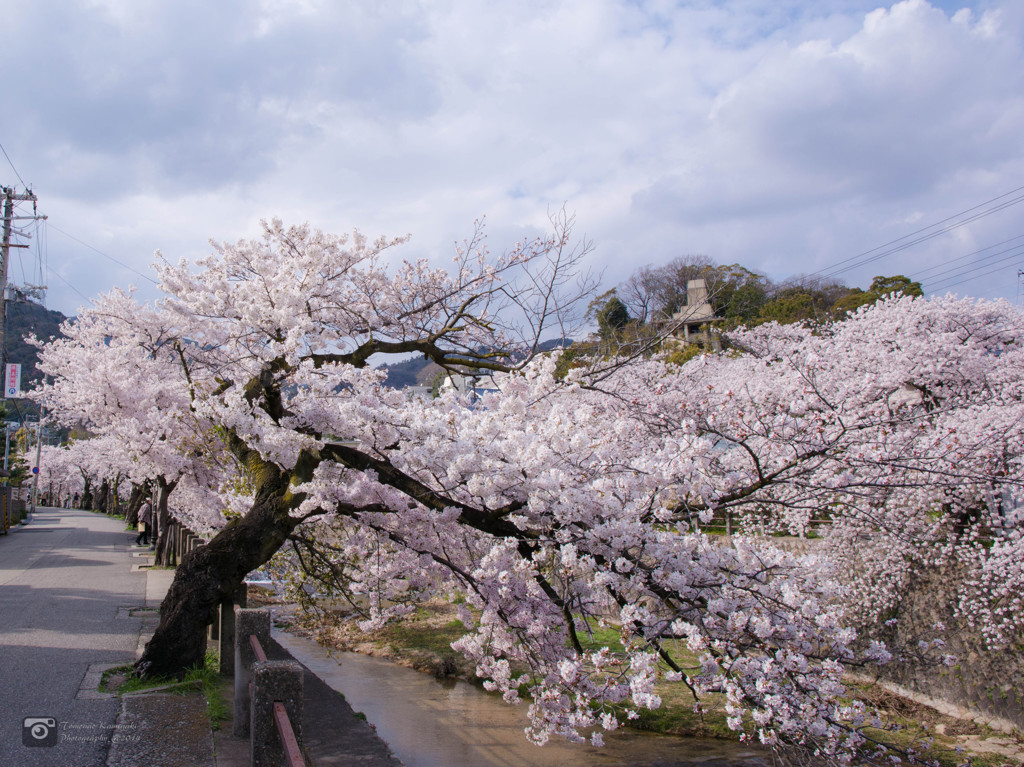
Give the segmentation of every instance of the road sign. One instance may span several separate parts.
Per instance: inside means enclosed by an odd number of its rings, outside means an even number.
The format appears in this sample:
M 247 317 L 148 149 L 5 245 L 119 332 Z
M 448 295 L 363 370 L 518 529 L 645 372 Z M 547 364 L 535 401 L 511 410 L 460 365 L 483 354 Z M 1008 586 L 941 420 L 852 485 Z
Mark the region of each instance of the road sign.
M 21 364 L 7 364 L 5 374 L 4 394 L 5 398 L 15 398 L 20 394 L 21 372 Z

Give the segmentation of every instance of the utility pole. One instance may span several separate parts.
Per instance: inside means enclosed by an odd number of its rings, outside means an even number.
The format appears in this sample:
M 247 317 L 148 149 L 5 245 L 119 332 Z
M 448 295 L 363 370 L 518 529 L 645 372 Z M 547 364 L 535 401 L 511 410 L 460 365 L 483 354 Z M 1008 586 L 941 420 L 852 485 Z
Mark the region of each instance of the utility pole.
M 2 234 L 0 234 L 0 370 L 3 374 L 6 389 L 7 355 L 7 304 L 9 299 L 8 278 L 11 248 L 27 248 L 30 246 L 10 242 L 13 232 L 13 222 L 18 219 L 37 220 L 46 216 L 38 216 L 36 195 L 29 189 L 18 193 L 14 187 L 1 187 L 0 192 L 3 199 L 2 224 Z M 15 202 L 31 202 L 33 207 L 31 216 L 15 216 Z M 7 424 L 4 418 L 5 440 L 4 469 L 5 473 L 8 469 L 9 436 L 6 436 Z M 37 455 L 41 441 L 41 420 L 37 427 Z M 32 500 L 34 509 L 34 499 L 36 488 L 34 481 Z M 35 465 L 38 467 L 38 456 Z
M 9 254 L 11 248 L 28 248 L 28 245 L 16 244 L 11 242 L 14 217 L 14 203 L 21 201 L 30 201 L 33 205 L 33 215 L 25 217 L 34 220 L 39 218 L 36 207 L 38 197 L 30 190 L 19 193 L 12 187 L 2 187 L 3 207 L 2 241 L 0 239 L 0 302 L 2 302 L 2 327 L 0 327 L 0 361 L 6 374 L 7 348 L 6 308 L 8 297 L 8 288 Z

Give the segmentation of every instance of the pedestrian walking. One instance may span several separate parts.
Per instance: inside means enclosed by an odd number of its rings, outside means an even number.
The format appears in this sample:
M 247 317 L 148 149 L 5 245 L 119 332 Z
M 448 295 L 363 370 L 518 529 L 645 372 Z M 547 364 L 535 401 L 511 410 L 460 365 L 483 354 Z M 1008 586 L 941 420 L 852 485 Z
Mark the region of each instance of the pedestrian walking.
M 138 516 L 138 524 L 139 532 L 135 541 L 137 545 L 149 545 L 149 531 L 152 518 L 152 507 L 150 502 L 146 501 L 140 509 Z

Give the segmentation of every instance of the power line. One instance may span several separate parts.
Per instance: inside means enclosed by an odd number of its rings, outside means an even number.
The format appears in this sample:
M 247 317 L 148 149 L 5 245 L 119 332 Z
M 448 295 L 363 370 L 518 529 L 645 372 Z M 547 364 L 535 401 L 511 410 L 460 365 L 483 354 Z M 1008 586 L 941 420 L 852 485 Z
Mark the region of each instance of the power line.
M 1010 261 L 1024 253 L 1024 245 L 1016 245 L 1011 248 L 996 251 L 969 263 L 950 267 L 934 273 L 927 280 L 923 280 L 924 272 L 914 272 L 914 278 L 922 283 L 940 283 L 996 264 Z M 945 261 L 933 267 L 927 271 L 934 271 L 942 266 L 956 262 L 981 252 L 977 251 L 967 256 L 963 256 Z M 995 258 L 1000 255 L 1003 258 Z M 991 246 L 988 250 L 996 246 Z
M 102 256 L 134 273 L 140 277 L 149 281 L 155 285 L 159 282 L 151 277 L 139 271 L 127 264 L 89 244 L 83 241 L 54 225 L 51 222 L 48 227 L 52 228 L 72 240 L 92 250 Z
M 918 280 L 927 284 L 940 283 L 953 279 L 964 276 L 976 271 L 1019 258 L 1024 256 L 1024 245 L 1019 245 L 989 255 L 975 262 L 943 270 L 934 275 L 927 281 L 921 280 L 920 275 L 914 275 Z M 1005 256 L 996 260 L 995 256 Z
M 967 282 L 1002 271 L 1007 267 L 1003 266 L 1000 266 L 985 272 L 961 279 L 942 286 L 939 290 L 947 291 L 951 288 L 964 283 Z M 1022 265 L 1024 265 L 1024 252 L 1020 256 L 1022 260 Z M 928 292 L 936 292 L 936 289 L 932 289 L 930 288 Z
M 48 259 L 48 247 L 43 249 L 47 256 L 46 260 L 41 260 L 41 274 L 49 274 L 54 276 L 68 287 L 72 291 L 80 297 L 88 304 L 91 299 L 85 295 L 74 285 L 65 278 L 57 271 L 50 267 Z M 40 230 L 43 234 L 39 237 L 41 242 L 46 237 L 46 233 L 52 225 L 46 220 Z M 45 277 L 41 277 L 41 281 L 45 281 Z
M 833 276 L 863 266 L 939 236 L 960 227 L 1003 210 L 1024 201 L 1024 185 L 1008 192 L 891 241 L 840 261 L 815 273 L 821 277 Z
M 38 221 L 36 230 L 37 238 L 36 242 L 39 256 L 39 280 L 41 285 L 45 285 L 46 281 L 46 275 L 48 271 L 48 245 L 47 230 L 44 219 L 42 227 Z
M 944 266 L 958 262 L 983 253 L 990 250 L 1024 239 L 1024 235 L 1017 236 L 994 244 L 955 258 L 942 261 L 931 267 L 914 273 L 914 276 L 920 281 L 922 277 Z M 987 259 L 1008 252 L 1009 249 L 984 256 L 981 260 Z
M 27 188 L 28 186 L 19 173 L 2 144 L 0 144 L 0 149 L 10 165 L 15 174 L 23 186 Z
M 75 293 L 81 297 L 87 304 L 91 300 L 80 291 L 71 283 L 55 270 L 47 266 L 47 272 L 56 277 Z

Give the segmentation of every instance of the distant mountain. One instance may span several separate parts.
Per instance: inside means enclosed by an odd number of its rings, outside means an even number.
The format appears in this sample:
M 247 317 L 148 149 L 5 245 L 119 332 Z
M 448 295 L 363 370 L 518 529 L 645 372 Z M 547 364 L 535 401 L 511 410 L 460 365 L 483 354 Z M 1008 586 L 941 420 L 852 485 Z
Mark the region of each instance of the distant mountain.
M 25 342 L 26 337 L 33 334 L 44 341 L 60 336 L 59 325 L 68 318 L 59 311 L 48 309 L 35 302 L 16 302 L 12 301 L 7 303 L 6 338 L 6 351 L 7 363 L 22 365 L 22 389 L 30 388 L 30 384 L 40 379 L 41 375 L 37 369 L 38 350 Z
M 436 374 L 442 369 L 430 360 L 422 356 L 400 362 L 382 365 L 381 369 L 386 371 L 387 375 L 384 384 L 390 388 L 401 389 L 415 385 L 429 385 Z
M 415 385 L 430 385 L 441 368 L 435 363 L 424 357 L 418 357 L 401 362 L 385 364 L 380 366 L 387 374 L 384 384 L 391 388 L 400 389 Z M 573 343 L 572 339 L 560 339 L 548 340 L 539 345 L 539 351 L 544 352 L 559 348 L 566 348 Z

